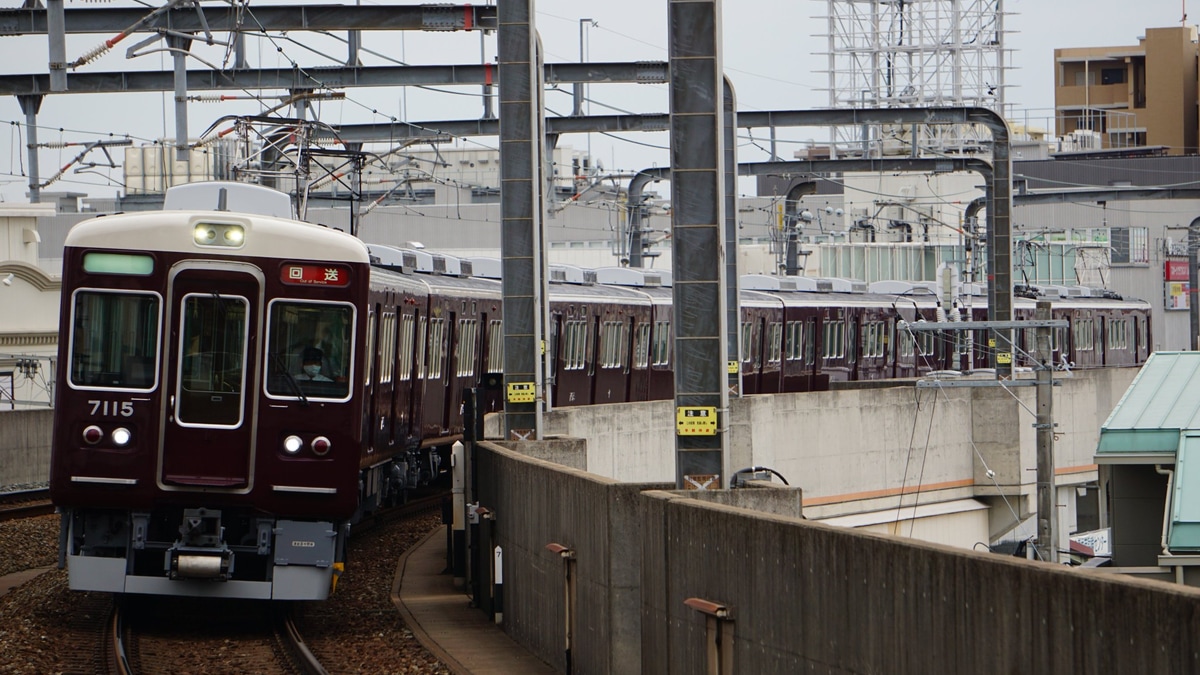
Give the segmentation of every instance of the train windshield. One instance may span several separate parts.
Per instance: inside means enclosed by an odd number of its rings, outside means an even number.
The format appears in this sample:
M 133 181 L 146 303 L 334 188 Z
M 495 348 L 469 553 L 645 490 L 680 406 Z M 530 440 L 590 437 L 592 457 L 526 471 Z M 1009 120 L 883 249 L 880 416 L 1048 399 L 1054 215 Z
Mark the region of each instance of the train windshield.
M 177 409 L 178 422 L 182 425 L 195 425 L 232 427 L 240 425 L 242 417 L 242 399 L 245 386 L 245 358 L 248 302 L 244 297 L 213 294 L 187 294 L 184 299 L 181 331 L 183 355 L 180 365 L 180 394 Z
M 267 392 L 269 396 L 283 398 L 310 398 L 344 400 L 349 399 L 354 312 L 350 304 L 276 300 L 270 304 L 268 329 Z
M 148 391 L 156 386 L 161 301 L 158 295 L 143 293 L 120 293 L 82 290 L 75 293 L 72 311 L 72 330 L 70 340 L 70 383 L 76 387 L 125 389 Z

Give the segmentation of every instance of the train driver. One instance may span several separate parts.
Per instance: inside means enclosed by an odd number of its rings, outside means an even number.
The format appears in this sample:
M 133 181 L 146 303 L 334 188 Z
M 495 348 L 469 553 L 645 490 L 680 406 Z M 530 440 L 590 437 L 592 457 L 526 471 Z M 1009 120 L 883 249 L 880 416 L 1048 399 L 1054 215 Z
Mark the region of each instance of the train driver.
M 322 350 L 314 347 L 306 347 L 302 353 L 302 358 L 301 373 L 295 376 L 295 379 L 299 381 L 332 382 L 330 378 L 321 373 L 322 368 L 323 356 Z

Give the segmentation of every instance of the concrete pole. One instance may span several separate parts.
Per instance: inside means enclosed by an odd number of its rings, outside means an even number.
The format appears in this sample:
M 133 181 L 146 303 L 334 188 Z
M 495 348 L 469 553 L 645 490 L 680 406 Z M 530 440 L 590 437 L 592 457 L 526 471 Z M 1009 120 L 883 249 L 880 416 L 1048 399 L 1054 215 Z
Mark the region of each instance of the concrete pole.
M 17 96 L 19 104 L 26 117 L 26 133 L 29 173 L 28 180 L 30 203 L 40 203 L 40 173 L 38 149 L 38 138 L 37 115 L 44 96 L 40 95 L 21 95 Z
M 1052 414 L 1052 379 L 1051 328 L 1036 328 L 1036 348 L 1038 364 L 1036 368 L 1037 417 L 1035 425 L 1037 444 L 1036 453 L 1037 497 L 1037 547 L 1040 559 L 1049 562 L 1058 562 L 1057 547 L 1057 510 L 1054 479 L 1054 426 Z M 1035 321 L 1049 321 L 1051 317 L 1051 305 L 1049 301 L 1039 300 L 1036 305 Z
M 668 35 L 671 81 L 670 89 L 672 238 L 674 375 L 677 430 L 676 441 L 676 488 L 718 489 L 727 486 L 728 436 L 726 431 L 728 410 L 725 273 L 724 246 L 726 176 L 720 29 L 721 0 L 668 0 Z
M 191 39 L 175 36 L 167 36 L 167 43 L 174 50 L 172 54 L 174 67 L 175 119 L 175 160 L 181 162 L 188 162 L 190 155 L 187 109 L 187 53 L 191 45 Z
M 499 108 L 502 213 L 501 242 L 503 302 L 505 412 L 505 435 L 512 440 L 540 440 L 543 403 L 537 397 L 547 395 L 543 374 L 543 325 L 545 294 L 543 243 L 544 209 L 542 182 L 543 141 L 540 134 L 544 128 L 542 103 L 538 92 L 543 79 L 534 20 L 533 0 L 500 0 L 498 4 Z

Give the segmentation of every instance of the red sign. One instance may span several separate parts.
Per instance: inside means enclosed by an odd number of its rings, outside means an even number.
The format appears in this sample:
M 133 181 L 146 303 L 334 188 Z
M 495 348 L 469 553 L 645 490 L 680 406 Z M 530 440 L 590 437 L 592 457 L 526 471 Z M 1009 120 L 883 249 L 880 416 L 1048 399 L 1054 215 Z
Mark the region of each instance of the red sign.
M 346 267 L 338 265 L 303 264 L 284 264 L 281 271 L 281 281 L 287 284 L 344 287 L 349 285 L 349 271 Z
M 1189 281 L 1189 263 L 1185 260 L 1165 260 L 1165 281 Z

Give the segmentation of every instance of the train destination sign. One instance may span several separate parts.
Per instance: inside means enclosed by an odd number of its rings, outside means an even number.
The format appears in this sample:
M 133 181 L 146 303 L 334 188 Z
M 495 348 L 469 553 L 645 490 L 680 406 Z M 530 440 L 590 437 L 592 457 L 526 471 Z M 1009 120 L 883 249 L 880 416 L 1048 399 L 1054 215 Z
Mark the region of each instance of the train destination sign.
M 348 286 L 350 281 L 349 270 L 343 266 L 339 265 L 304 263 L 284 264 L 281 271 L 281 281 L 286 284 L 343 287 Z
M 677 408 L 677 435 L 697 435 L 710 436 L 717 434 L 717 407 L 698 407 L 682 406 Z

